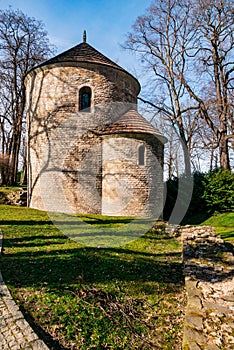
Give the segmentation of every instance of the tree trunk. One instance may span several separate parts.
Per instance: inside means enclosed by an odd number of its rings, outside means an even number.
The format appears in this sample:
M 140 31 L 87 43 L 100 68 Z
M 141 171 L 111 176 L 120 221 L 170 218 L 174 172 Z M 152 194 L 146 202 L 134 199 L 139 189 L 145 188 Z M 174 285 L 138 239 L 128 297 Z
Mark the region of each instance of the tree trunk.
M 211 172 L 213 168 L 214 153 L 214 149 L 212 146 L 211 150 L 210 163 L 209 171 Z
M 183 141 L 182 143 L 183 151 L 185 171 L 185 175 L 187 176 L 191 176 L 191 166 L 190 157 L 188 149 L 187 144 L 186 145 Z
M 221 133 L 220 136 L 219 145 L 220 163 L 221 168 L 228 170 L 230 170 L 230 164 L 228 148 L 228 141 L 226 135 Z
M 9 185 L 16 185 L 17 181 L 18 168 L 19 158 L 20 147 L 21 139 L 21 129 L 20 131 L 18 127 L 16 130 L 14 130 L 13 138 L 11 155 L 9 171 L 10 172 L 9 179 Z

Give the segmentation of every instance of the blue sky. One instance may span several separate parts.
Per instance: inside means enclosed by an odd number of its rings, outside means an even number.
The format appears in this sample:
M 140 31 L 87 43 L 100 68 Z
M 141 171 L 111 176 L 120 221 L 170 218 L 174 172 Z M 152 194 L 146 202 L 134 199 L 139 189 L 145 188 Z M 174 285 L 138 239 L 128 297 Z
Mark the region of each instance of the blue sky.
M 120 44 L 124 42 L 127 33 L 138 16 L 143 14 L 150 5 L 150 0 L 76 0 L 0 0 L 0 9 L 7 9 L 10 5 L 15 9 L 20 9 L 26 14 L 39 20 L 42 20 L 48 33 L 51 42 L 57 46 L 59 53 L 81 42 L 83 35 L 83 30 L 87 29 L 87 42 L 101 52 L 139 78 L 140 64 L 131 53 L 124 51 L 120 48 Z

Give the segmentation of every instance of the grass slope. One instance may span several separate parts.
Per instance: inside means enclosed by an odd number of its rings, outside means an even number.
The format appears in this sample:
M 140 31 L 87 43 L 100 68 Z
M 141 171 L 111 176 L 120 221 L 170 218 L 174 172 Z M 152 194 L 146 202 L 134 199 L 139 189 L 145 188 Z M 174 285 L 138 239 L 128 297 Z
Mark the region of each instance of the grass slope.
M 32 209 L 0 205 L 1 228 L 4 235 L 4 254 L 1 258 L 1 269 L 4 279 L 21 308 L 39 333 L 52 349 L 101 349 L 181 349 L 181 343 L 185 302 L 183 267 L 181 261 L 181 247 L 178 241 L 168 236 L 160 227 L 152 229 L 138 239 L 119 247 L 98 248 L 83 246 L 63 235 L 51 222 L 46 213 Z M 105 226 L 105 222 L 110 227 L 126 227 L 126 222 L 120 218 L 86 217 L 81 217 L 95 227 Z
M 202 225 L 209 225 L 215 227 L 217 233 L 220 234 L 223 239 L 228 241 L 232 243 L 234 243 L 234 212 L 229 212 L 227 213 L 215 214 L 208 219 L 203 222 Z

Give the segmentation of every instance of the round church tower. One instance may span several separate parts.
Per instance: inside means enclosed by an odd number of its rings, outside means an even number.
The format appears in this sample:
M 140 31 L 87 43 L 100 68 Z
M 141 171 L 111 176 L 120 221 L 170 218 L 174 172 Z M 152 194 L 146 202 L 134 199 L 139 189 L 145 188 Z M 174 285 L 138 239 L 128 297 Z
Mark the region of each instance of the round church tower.
M 157 202 L 162 202 L 162 177 L 163 147 L 164 137 L 136 112 L 137 96 L 140 90 L 139 82 L 129 73 L 88 44 L 85 35 L 82 43 L 59 55 L 41 64 L 28 73 L 25 81 L 27 94 L 28 166 L 28 203 L 30 207 L 49 211 L 74 213 L 101 213 L 109 215 L 141 215 L 152 216 L 153 212 L 154 202 L 150 204 L 155 188 L 160 188 L 160 194 L 156 194 Z M 129 175 L 126 181 L 120 173 L 120 168 L 128 168 Z M 134 167 L 130 166 L 134 152 L 132 148 L 136 151 L 137 161 L 133 160 Z M 130 112 L 133 124 L 125 114 Z M 154 162 L 157 166 L 149 166 L 151 158 Z M 126 188 L 132 189 L 130 198 Z M 139 133 L 139 122 L 142 128 Z

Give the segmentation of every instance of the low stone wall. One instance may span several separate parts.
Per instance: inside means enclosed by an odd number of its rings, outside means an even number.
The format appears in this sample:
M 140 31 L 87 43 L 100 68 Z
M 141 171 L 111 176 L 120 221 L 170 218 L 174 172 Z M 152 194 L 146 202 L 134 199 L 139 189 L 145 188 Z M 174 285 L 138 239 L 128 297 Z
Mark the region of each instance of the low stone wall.
M 201 349 L 214 350 L 223 349 L 228 350 L 234 349 L 234 259 L 233 252 L 234 248 L 232 244 L 226 243 L 217 235 L 212 227 L 206 226 L 188 227 L 182 229 L 183 251 L 183 256 L 185 276 L 185 282 L 188 298 L 185 318 L 183 344 L 183 350 L 197 350 Z
M 16 190 L 2 191 L 0 189 L 0 204 L 4 204 L 20 206 L 27 206 L 27 190 L 23 189 L 24 188 L 20 188 Z

